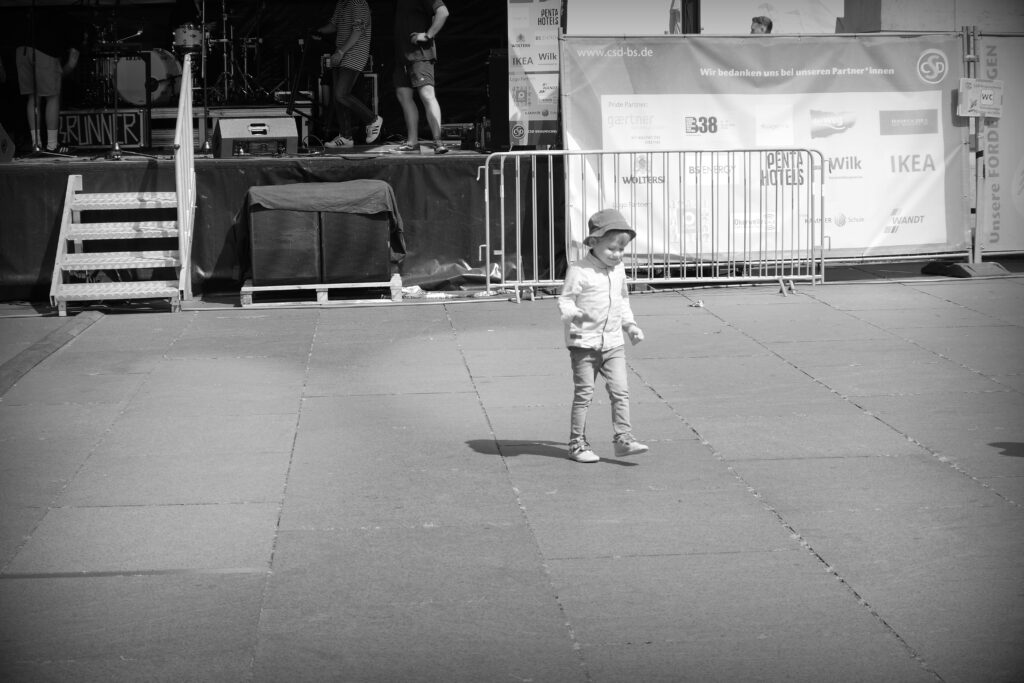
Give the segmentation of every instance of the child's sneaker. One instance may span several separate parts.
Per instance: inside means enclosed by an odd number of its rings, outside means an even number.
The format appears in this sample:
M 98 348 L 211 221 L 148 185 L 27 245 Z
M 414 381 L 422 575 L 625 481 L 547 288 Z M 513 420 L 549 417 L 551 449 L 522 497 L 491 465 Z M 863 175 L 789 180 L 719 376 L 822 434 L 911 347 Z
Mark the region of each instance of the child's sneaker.
M 640 442 L 629 432 L 618 435 L 614 440 L 614 452 L 617 457 L 629 456 L 641 454 L 647 452 L 650 448 L 645 444 Z
M 354 142 L 353 139 L 339 135 L 335 138 L 325 143 L 324 142 L 325 147 L 332 148 L 350 148 L 354 146 Z
M 571 458 L 580 463 L 591 463 L 598 462 L 600 458 L 592 451 L 589 443 L 584 439 L 578 439 L 569 443 L 569 454 Z

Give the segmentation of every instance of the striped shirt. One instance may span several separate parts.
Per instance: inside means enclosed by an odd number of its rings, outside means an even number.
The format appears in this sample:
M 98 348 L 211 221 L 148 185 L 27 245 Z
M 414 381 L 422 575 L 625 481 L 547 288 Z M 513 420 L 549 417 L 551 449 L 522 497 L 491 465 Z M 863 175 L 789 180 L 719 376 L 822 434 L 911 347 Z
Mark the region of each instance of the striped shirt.
M 372 35 L 372 22 L 370 10 L 366 0 L 338 0 L 330 23 L 336 28 L 335 45 L 336 49 L 341 47 L 356 30 L 361 30 L 362 34 L 351 48 L 344 54 L 340 67 L 361 71 L 366 67 L 370 53 L 370 47 Z

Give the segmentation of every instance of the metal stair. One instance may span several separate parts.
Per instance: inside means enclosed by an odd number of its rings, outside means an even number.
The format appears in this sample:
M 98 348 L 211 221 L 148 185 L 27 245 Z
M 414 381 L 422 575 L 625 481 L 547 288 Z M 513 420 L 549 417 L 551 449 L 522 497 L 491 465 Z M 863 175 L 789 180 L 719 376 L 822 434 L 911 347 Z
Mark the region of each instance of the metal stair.
M 168 299 L 173 311 L 178 311 L 183 297 L 183 263 L 179 248 L 166 249 L 168 240 L 180 241 L 179 220 L 135 220 L 110 222 L 90 221 L 85 212 L 102 211 L 106 212 L 133 211 L 133 217 L 146 210 L 177 210 L 179 206 L 177 192 L 82 193 L 82 175 L 69 175 L 61 227 L 50 292 L 50 303 L 57 308 L 60 316 L 67 315 L 67 302 L 142 299 Z M 152 269 L 173 270 L 173 278 L 153 279 Z M 107 250 L 113 240 L 118 240 L 117 251 Z M 124 250 L 128 247 L 138 245 L 136 249 Z

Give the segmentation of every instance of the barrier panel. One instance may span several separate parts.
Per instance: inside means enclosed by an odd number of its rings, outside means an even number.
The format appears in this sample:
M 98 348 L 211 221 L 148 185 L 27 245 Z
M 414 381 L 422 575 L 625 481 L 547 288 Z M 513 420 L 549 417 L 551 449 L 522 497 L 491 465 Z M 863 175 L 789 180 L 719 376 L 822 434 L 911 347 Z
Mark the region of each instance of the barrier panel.
M 175 181 L 177 200 L 177 215 L 179 235 L 179 253 L 181 264 L 179 286 L 183 300 L 193 299 L 191 253 L 196 201 L 196 182 L 193 140 L 193 115 L 191 54 L 185 53 L 174 140 L 174 149 Z
M 805 149 L 627 152 L 543 150 L 489 154 L 484 166 L 486 241 L 480 246 L 489 290 L 498 285 L 519 291 L 560 285 L 568 262 L 584 256 L 588 217 L 602 208 L 619 209 L 637 232 L 626 261 L 627 274 L 635 285 L 706 285 L 775 280 L 792 288 L 795 281 L 816 283 L 824 279 L 823 237 L 824 195 L 823 157 L 819 152 Z

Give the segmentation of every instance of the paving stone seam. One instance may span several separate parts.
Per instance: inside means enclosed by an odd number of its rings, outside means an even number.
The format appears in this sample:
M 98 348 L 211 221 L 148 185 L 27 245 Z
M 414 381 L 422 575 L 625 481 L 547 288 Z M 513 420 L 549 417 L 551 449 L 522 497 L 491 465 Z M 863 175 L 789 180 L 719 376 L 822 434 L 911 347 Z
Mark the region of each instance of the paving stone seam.
M 522 497 L 521 491 L 515 485 L 505 457 L 502 453 L 502 442 L 497 438 L 491 418 L 479 389 L 464 348 L 459 339 L 459 331 L 447 306 L 442 306 L 443 311 L 452 330 L 456 345 L 497 451 L 502 459 L 502 465 L 506 480 L 514 496 L 519 513 L 528 532 L 541 570 L 545 578 L 548 592 L 556 605 L 577 662 L 587 681 L 591 680 L 584 651 L 584 645 L 579 639 L 571 617 L 564 602 L 560 597 L 552 575 L 548 560 L 543 553 L 542 548 Z
M 43 338 L 20 352 L 0 366 L 0 399 L 4 396 L 17 382 L 40 363 L 59 350 L 102 318 L 103 314 L 97 311 L 86 311 L 74 317 L 59 328 L 52 331 Z
M 769 348 L 769 351 L 831 392 L 857 408 L 863 413 L 877 421 L 931 455 L 934 459 L 987 490 L 1011 506 L 1021 510 L 1021 503 L 1013 500 L 979 479 L 956 463 L 872 412 L 863 405 L 857 402 L 856 397 L 844 394 L 812 375 L 773 350 Z M 1006 386 L 983 372 L 962 363 L 937 351 L 928 348 L 914 340 L 895 333 L 873 322 L 859 318 L 850 311 L 835 308 L 830 302 L 816 299 L 822 304 L 852 317 L 865 324 L 880 330 L 924 351 L 1001 386 Z M 989 392 L 963 392 L 966 393 L 1021 393 L 1009 386 L 1006 392 L 993 390 Z M 983 314 L 983 312 L 963 306 L 967 310 Z M 1000 324 L 999 327 L 1018 327 L 1014 325 Z M 962 305 L 948 299 L 940 299 L 958 305 Z M 891 394 L 895 396 L 908 394 Z M 930 296 L 930 292 L 922 292 Z
M 741 475 L 700 431 L 691 425 L 669 402 L 665 401 L 666 406 L 680 420 L 689 427 L 717 461 L 725 466 L 727 470 L 747 491 L 777 522 L 789 535 L 789 537 L 821 565 L 827 573 L 834 577 L 859 606 L 865 609 L 869 614 L 899 645 L 907 655 L 921 668 L 941 680 L 938 672 L 931 668 L 921 655 L 854 587 L 797 529 L 773 506 L 766 500 L 761 492 Z M 661 398 L 660 394 L 630 364 L 630 368 L 650 391 Z

